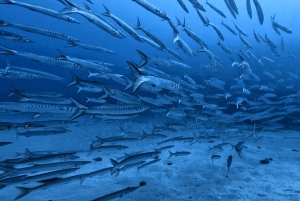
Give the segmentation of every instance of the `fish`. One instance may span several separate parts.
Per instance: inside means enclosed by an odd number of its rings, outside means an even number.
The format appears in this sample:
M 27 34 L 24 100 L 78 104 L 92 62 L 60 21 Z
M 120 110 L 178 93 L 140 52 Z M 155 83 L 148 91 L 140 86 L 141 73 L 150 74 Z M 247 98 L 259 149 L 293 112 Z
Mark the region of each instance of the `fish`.
M 180 5 L 185 11 L 185 12 L 189 13 L 189 12 L 186 6 L 183 1 L 184 0 L 177 0 Z
M 216 25 L 211 23 L 208 19 L 209 18 L 206 18 L 207 24 L 205 24 L 205 26 L 209 26 L 209 25 L 213 27 L 213 28 L 216 32 L 219 38 L 223 41 L 224 41 L 224 37 L 221 31 Z
M 56 65 L 67 68 L 77 69 L 81 69 L 82 66 L 76 63 L 71 62 L 63 60 L 61 60 L 46 56 L 32 53 L 25 52 L 21 52 L 7 48 L 3 46 L 0 46 L 1 49 L 3 49 L 3 51 L 0 51 L 0 54 L 15 55 L 22 57 L 24 57 L 30 59 L 34 61 L 41 62 L 49 64 Z
M 84 49 L 89 50 L 105 53 L 110 54 L 116 54 L 116 52 L 115 51 L 100 47 L 92 45 L 76 42 L 70 41 L 68 45 L 64 46 L 67 47 L 80 47 Z
M 119 18 L 111 13 L 105 5 L 103 5 L 106 11 L 103 15 L 111 18 L 120 26 L 136 40 L 140 42 L 144 42 L 143 41 L 137 32 L 133 31 L 135 30 L 129 26 L 129 25 Z
M 175 35 L 174 36 L 173 43 L 177 42 L 179 46 L 188 56 L 192 56 L 195 55 L 195 54 L 186 43 L 185 41 L 180 38 L 178 34 L 177 34 Z
M 253 32 L 255 39 L 259 44 L 260 42 L 260 40 L 258 36 L 255 31 L 255 29 Z
M 272 18 L 271 16 L 272 24 L 273 28 L 275 28 L 275 32 L 278 33 L 278 29 L 279 29 L 289 34 L 292 34 L 292 31 L 288 28 L 283 25 L 282 25 L 277 22 L 275 22 L 275 14 Z M 279 34 L 280 36 L 280 33 Z
M 142 140 L 146 138 L 149 139 L 155 139 L 166 138 L 167 136 L 167 135 L 156 133 L 151 132 L 153 133 L 151 134 L 147 134 L 143 129 L 143 134 L 141 138 L 139 139 Z
M 135 93 L 145 82 L 151 84 L 151 86 L 156 87 L 172 90 L 179 90 L 181 89 L 181 85 L 177 83 L 170 80 L 154 76 L 146 76 L 142 74 L 136 65 L 128 61 L 127 62 L 128 66 L 131 68 L 132 72 L 136 78 L 132 91 L 132 93 Z
M 244 38 L 240 35 L 240 38 L 241 40 L 247 48 L 251 49 L 252 47 L 252 45 Z
M 253 0 L 254 4 L 256 8 L 257 13 L 260 24 L 262 25 L 264 21 L 264 16 L 263 11 L 260 4 L 258 0 Z
M 34 41 L 30 40 L 27 38 L 17 34 L 10 32 L 2 30 L 0 30 L 0 39 L 16 42 L 25 43 L 34 43 Z
M 5 70 L 6 69 L 12 69 L 25 72 L 34 74 L 38 76 L 38 77 L 42 79 L 45 78 L 43 79 L 48 79 L 60 81 L 64 81 L 65 79 L 59 76 L 49 73 L 42 71 L 40 71 L 32 69 L 22 67 L 14 66 L 11 65 L 7 59 L 6 64 Z
M 226 15 L 219 9 L 212 4 L 210 3 L 206 0 L 206 4 L 210 6 L 211 8 L 223 17 L 226 18 Z
M 231 7 L 235 12 L 237 14 L 239 14 L 238 9 L 236 5 L 235 0 L 228 0 L 229 3 Z
M 213 164 L 213 160 L 216 159 L 220 159 L 222 157 L 219 155 L 213 154 L 211 157 L 211 158 Z
M 228 167 L 227 176 L 228 174 L 229 173 L 232 162 L 232 155 L 230 155 L 227 160 L 227 169 Z
M 246 0 L 246 2 L 247 12 L 250 18 L 251 20 L 252 18 L 252 13 L 251 4 L 250 0 Z
M 233 34 L 236 35 L 238 34 L 229 26 L 222 21 L 223 22 L 221 24 L 228 30 Z
M 235 26 L 238 31 L 239 31 L 239 35 L 242 36 L 240 35 L 248 36 L 235 22 Z
M 226 5 L 226 6 L 234 18 L 236 19 L 236 14 L 234 10 L 230 4 L 228 0 L 224 0 L 224 1 Z
M 150 161 L 144 163 L 138 166 L 138 172 L 139 172 L 141 168 L 145 168 L 147 166 L 151 165 L 160 161 L 162 159 L 157 158 L 159 159 L 154 159 Z
M 171 152 L 169 149 L 169 157 L 168 158 L 172 157 L 173 156 L 177 157 L 178 156 L 182 156 L 189 155 L 192 153 L 187 151 L 183 151 Z
M 27 25 L 17 24 L 11 23 L 1 20 L 0 21 L 0 26 L 8 27 L 12 27 L 15 28 L 20 29 L 27 32 L 38 34 L 46 36 L 63 40 L 70 41 L 78 42 L 79 40 L 67 35 L 53 31 L 40 28 L 36 27 L 34 27 Z
M 202 3 L 198 0 L 189 0 L 192 5 L 196 8 L 202 11 L 206 12 L 206 11 Z
M 2 142 L 1 140 L 0 144 L 0 148 L 1 146 L 5 146 L 11 144 L 13 142 Z
M 98 15 L 92 12 L 89 8 L 87 9 L 81 7 L 76 4 L 73 3 L 68 0 L 62 0 L 63 3 L 66 7 L 59 13 L 62 15 L 73 13 L 77 13 L 79 14 L 95 25 L 114 37 L 122 39 L 125 38 L 124 34 L 102 18 Z
M 27 3 L 24 3 L 12 0 L 2 0 L 2 2 L 0 2 L 0 4 L 7 4 L 20 6 L 28 9 L 32 11 L 38 12 L 49 16 L 63 20 L 68 22 L 75 23 L 79 24 L 80 22 L 73 18 L 69 16 L 65 15 L 61 15 L 57 12 L 53 10 L 46 8 L 42 7 Z
M 68 177 L 58 179 L 51 182 L 47 183 L 34 187 L 28 188 L 29 187 L 24 187 L 16 186 L 16 187 L 20 192 L 20 194 L 13 200 L 17 200 L 25 196 L 34 191 L 43 189 L 47 189 L 47 188 L 59 185 L 66 183 L 77 181 L 79 181 L 78 180 L 82 182 L 81 180 L 85 178 L 85 174 L 78 174 L 80 175 L 76 175 Z
M 169 19 L 164 11 L 162 11 L 149 2 L 145 0 L 133 0 L 133 1 L 141 6 L 152 13 L 156 15 L 164 20 L 168 20 Z
M 93 146 L 91 143 L 90 145 L 90 149 L 88 155 L 88 157 L 91 153 L 92 155 L 92 152 L 96 150 L 96 151 L 100 152 L 98 151 L 114 150 L 116 149 L 119 150 L 130 148 L 128 146 L 118 145 L 112 145 L 102 146 L 104 145 L 97 146 Z
M 140 187 L 146 185 L 146 182 L 140 182 L 140 185 L 138 186 L 132 187 L 128 187 L 124 189 L 119 190 L 106 195 L 100 197 L 92 200 L 93 201 L 98 201 L 111 200 L 119 198 L 123 198 L 126 195 L 130 193 L 131 193 L 136 190 Z
M 149 159 L 157 159 L 160 152 L 158 151 L 153 151 L 151 152 L 147 152 L 139 153 L 132 155 L 126 155 L 128 156 L 124 159 L 118 162 L 111 158 L 110 161 L 113 166 L 112 171 L 111 169 L 111 174 L 112 174 L 120 167 L 125 165 L 130 164 L 141 161 Z
M 197 51 L 200 52 L 206 52 L 210 60 L 210 67 L 211 69 L 215 69 L 216 67 L 216 60 L 214 54 L 209 50 L 204 47 L 205 48 L 203 48 Z
M 230 54 L 232 54 L 232 51 L 228 48 L 225 46 L 219 41 L 217 44 L 218 45 L 227 53 Z
M 196 10 L 198 15 L 205 26 L 207 23 L 207 22 L 203 15 L 202 15 L 200 11 L 196 6 L 195 8 Z
M 156 36 L 153 33 L 146 29 L 142 27 L 140 21 L 138 17 L 137 22 L 137 26 L 135 28 L 136 30 L 140 30 L 142 31 L 153 41 L 160 46 L 160 49 L 165 49 L 166 47 L 164 43 Z

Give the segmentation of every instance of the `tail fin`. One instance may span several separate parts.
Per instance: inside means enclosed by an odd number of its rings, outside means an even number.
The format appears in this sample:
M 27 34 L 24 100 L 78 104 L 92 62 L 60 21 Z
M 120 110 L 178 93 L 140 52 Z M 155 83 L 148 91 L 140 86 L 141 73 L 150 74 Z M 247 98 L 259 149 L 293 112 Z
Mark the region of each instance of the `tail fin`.
M 174 154 L 169 150 L 168 149 L 169 153 L 169 157 L 167 158 L 169 158 Z
M 0 2 L 0 4 L 12 4 L 14 3 L 10 0 L 2 0 L 2 2 Z
M 143 130 L 142 129 L 143 133 L 142 136 L 140 140 L 142 140 L 147 137 L 147 133 Z
M 106 98 L 110 96 L 111 93 L 109 89 L 103 85 L 102 86 L 103 90 L 105 94 L 98 99 L 101 99 Z
M 136 50 L 140 56 L 142 60 L 138 66 L 138 68 L 140 68 L 145 65 L 149 62 L 149 57 L 139 50 Z
M 67 55 L 63 53 L 63 52 L 58 49 L 57 50 L 61 55 L 55 59 L 63 60 L 67 60 Z
M 138 16 L 137 21 L 137 27 L 136 25 L 135 29 L 141 29 L 141 24 Z
M 70 98 L 75 106 L 76 106 L 77 110 L 72 116 L 69 120 L 70 121 L 72 121 L 77 118 L 85 114 L 85 110 L 88 108 L 74 99 L 70 97 Z
M 125 74 L 124 76 L 127 82 L 127 86 L 125 87 L 124 91 L 131 87 L 133 87 L 133 83 L 134 84 L 132 80 L 130 80 Z
M 69 43 L 64 47 L 73 47 L 77 46 L 76 42 L 72 41 L 66 41 Z
M 182 25 L 182 24 L 178 18 L 176 16 L 177 24 L 176 26 L 181 25 Z
M 90 148 L 89 152 L 87 156 L 88 156 L 93 152 L 94 148 L 92 144 L 90 144 Z
M 175 34 L 174 36 L 173 43 L 175 43 L 176 42 L 180 39 L 178 34 Z
M 17 200 L 25 196 L 31 192 L 31 188 L 22 187 L 16 186 L 17 189 L 21 191 L 20 194 L 13 200 Z
M 119 163 L 113 159 L 111 158 L 110 157 L 110 161 L 113 166 L 114 166 L 111 171 L 111 174 L 114 174 L 117 169 L 118 169 Z
M 72 72 L 71 71 L 72 75 L 73 81 L 66 86 L 68 86 L 77 85 L 81 79 L 78 77 Z
M 18 52 L 17 51 L 10 49 L 7 48 L 3 46 L 0 46 L 1 49 L 2 47 L 3 51 L 0 51 L 0 54 L 3 54 L 14 55 Z
M 0 21 L 0 26 L 7 26 L 11 25 L 11 24 L 5 21 L 1 20 Z
M 66 14 L 75 13 L 79 11 L 72 2 L 64 0 L 58 0 L 66 6 L 66 8 L 65 8 L 61 11 L 58 13 L 62 15 Z
M 106 11 L 107 12 L 103 13 L 104 16 L 111 17 L 112 16 L 110 12 L 107 7 L 103 4 L 103 6 Z
M 128 61 L 127 62 L 127 63 L 131 69 L 132 71 L 132 72 L 136 78 L 136 80 L 134 81 L 132 93 L 135 93 L 141 86 L 145 81 L 142 79 L 142 75 L 137 66 L 132 63 Z

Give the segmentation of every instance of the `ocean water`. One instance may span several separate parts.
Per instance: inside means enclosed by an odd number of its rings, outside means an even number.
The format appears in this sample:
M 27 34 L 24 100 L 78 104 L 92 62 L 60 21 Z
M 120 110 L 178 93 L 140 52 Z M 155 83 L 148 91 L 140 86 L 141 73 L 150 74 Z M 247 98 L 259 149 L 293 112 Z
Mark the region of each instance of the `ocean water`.
M 175 24 L 179 33 L 175 34 L 168 22 L 132 0 L 92 0 L 93 4 L 87 1 L 79 0 L 71 1 L 81 6 L 88 5 L 91 11 L 74 10 L 68 15 L 80 23 L 68 22 L 25 8 L 12 1 L 0 0 L 0 30 L 26 37 L 35 43 L 24 43 L 10 40 L 0 35 L 1 92 L 0 101 L 0 200 L 26 200 L 31 201 L 54 200 L 163 200 L 189 201 L 208 200 L 300 200 L 299 77 L 299 23 L 298 1 L 251 0 L 252 20 L 249 16 L 246 1 L 235 1 L 238 11 L 235 19 L 226 6 L 225 1 L 208 1 L 224 13 L 223 17 L 202 0 L 205 11 L 198 11 L 212 23 L 204 25 L 190 1 L 182 0 L 189 12 L 185 11 L 176 0 L 149 0 L 159 11 Z M 26 25 L 57 32 L 78 39 L 79 43 L 105 48 L 115 52 L 111 54 L 78 47 L 67 47 L 69 41 L 25 31 L 11 26 L 3 26 L 3 21 L 12 24 Z M 147 43 L 136 40 L 113 19 L 102 14 L 106 12 L 103 6 L 133 29 L 139 19 L 141 26 L 155 35 L 165 46 L 157 49 Z M 124 38 L 114 37 L 78 13 L 84 12 L 99 20 L 95 14 L 99 15 L 124 34 Z M 21 2 L 61 12 L 67 7 L 58 1 L 50 0 L 25 0 Z M 53 80 L 48 77 L 41 79 L 28 79 L 29 75 L 25 73 L 24 68 L 46 72 L 63 78 L 63 80 Z M 80 70 L 49 62 L 62 56 L 60 52 L 66 55 L 71 65 L 81 66 Z M 100 69 L 99 61 L 111 64 L 109 73 L 85 65 L 97 65 Z M 185 33 L 185 29 L 194 32 L 204 43 L 198 43 Z M 65 105 L 49 96 L 50 92 L 63 95 Z M 259 21 L 256 2 L 260 4 L 263 14 L 263 23 Z M 47 62 L 37 61 L 41 58 L 27 53 L 48 56 Z M 23 69 L 9 68 L 21 73 L 4 70 L 9 64 Z M 168 53 L 165 47 L 172 48 L 180 58 Z M 78 90 L 87 85 L 98 92 Z M 173 40 L 177 34 L 184 41 L 183 45 Z M 222 21 L 234 30 L 235 35 L 222 25 Z M 141 36 L 149 38 L 142 30 L 134 30 Z M 88 101 L 87 97 L 102 101 L 103 103 Z M 74 74 L 78 77 L 80 83 L 74 84 Z M 90 72 L 103 74 L 100 76 L 90 76 Z M 7 49 L 17 51 L 12 55 L 8 54 Z M 262 37 L 257 42 L 254 32 Z M 239 33 L 237 25 L 247 36 Z M 48 93 L 48 97 L 41 97 L 42 93 Z M 149 59 L 141 58 L 142 52 Z M 36 96 L 28 95 L 28 92 L 34 92 Z M 221 32 L 223 39 L 218 35 L 217 30 Z M 226 47 L 221 48 L 218 41 Z M 84 160 L 87 164 L 79 165 Z

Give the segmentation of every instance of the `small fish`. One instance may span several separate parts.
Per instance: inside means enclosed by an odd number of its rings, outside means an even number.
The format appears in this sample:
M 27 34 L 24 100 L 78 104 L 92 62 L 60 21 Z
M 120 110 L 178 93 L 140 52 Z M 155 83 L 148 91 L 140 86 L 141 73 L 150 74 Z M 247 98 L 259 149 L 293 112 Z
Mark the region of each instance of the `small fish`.
M 92 200 L 93 201 L 102 201 L 107 200 L 105 201 L 112 200 L 113 200 L 117 198 L 122 198 L 130 193 L 131 193 L 136 190 L 140 187 L 146 185 L 146 183 L 144 182 L 140 182 L 140 185 L 135 187 L 128 187 L 124 189 L 108 194 Z
M 259 2 L 257 1 L 259 0 L 253 0 L 254 4 L 256 8 L 257 13 L 260 24 L 262 25 L 264 20 L 264 16 L 263 11 Z
M 222 157 L 219 155 L 213 154 L 211 157 L 211 158 L 213 164 L 213 160 L 216 159 L 220 159 Z
M 178 157 L 176 156 L 181 156 L 190 155 L 191 153 L 192 152 L 182 151 L 172 153 L 169 149 L 169 154 L 170 154 L 168 158 L 172 157 L 173 156 Z
M 230 169 L 232 162 L 232 155 L 230 155 L 227 160 L 227 165 L 228 171 L 226 176 L 227 176 L 230 170 Z

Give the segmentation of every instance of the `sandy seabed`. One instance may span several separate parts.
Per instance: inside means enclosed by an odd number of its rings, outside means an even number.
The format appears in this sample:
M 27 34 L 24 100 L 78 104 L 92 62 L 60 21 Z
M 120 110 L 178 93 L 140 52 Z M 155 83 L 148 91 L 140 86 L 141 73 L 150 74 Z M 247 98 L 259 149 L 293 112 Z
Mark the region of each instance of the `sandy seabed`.
M 185 142 L 181 141 L 169 142 L 160 145 L 156 144 L 168 138 L 145 139 L 131 142 L 119 142 L 115 144 L 127 145 L 129 149 L 95 152 L 88 156 L 89 146 L 96 135 L 104 138 L 122 134 L 120 126 L 127 132 L 122 135 L 133 137 L 141 137 L 143 130 L 151 134 L 153 124 L 162 126 L 166 119 L 162 117 L 142 115 L 136 118 L 128 120 L 113 120 L 106 121 L 94 119 L 84 123 L 85 118 L 79 118 L 80 124 L 67 127 L 73 131 L 63 134 L 27 138 L 20 136 L 16 138 L 16 130 L 0 131 L 0 141 L 14 141 L 11 145 L 0 147 L 0 161 L 14 157 L 16 152 L 23 152 L 26 147 L 32 151 L 54 151 L 59 152 L 76 151 L 81 160 L 89 160 L 93 163 L 84 166 L 67 176 L 85 173 L 112 166 L 109 159 L 121 156 L 125 153 L 129 154 L 139 151 L 152 151 L 163 146 L 174 145 L 170 150 L 174 152 L 179 151 L 190 151 L 190 155 L 169 158 L 168 148 L 159 155 L 160 161 L 144 168 L 139 171 L 135 168 L 120 172 L 118 176 L 107 174 L 85 179 L 81 185 L 79 180 L 43 190 L 36 190 L 18 200 L 21 201 L 66 200 L 91 200 L 128 187 L 138 186 L 141 181 L 145 181 L 146 185 L 127 195 L 115 200 L 142 200 L 153 201 L 162 200 L 166 201 L 229 200 L 274 200 L 278 201 L 287 200 L 300 201 L 300 133 L 292 130 L 280 130 L 269 132 L 257 131 L 255 136 L 264 136 L 257 140 L 248 136 L 252 133 L 251 126 L 240 126 L 241 130 L 233 133 L 225 132 L 226 125 L 214 124 L 215 131 L 208 135 L 220 136 L 213 141 L 201 140 L 190 146 L 191 141 Z M 198 135 L 204 135 L 207 129 L 200 121 L 198 124 L 191 126 L 190 122 L 186 126 L 174 125 L 173 129 L 160 132 L 166 135 L 170 138 L 179 136 L 192 137 L 194 132 Z M 235 145 L 241 141 L 245 141 L 245 148 L 242 153 L 242 159 L 231 146 L 225 146 L 223 151 L 209 151 L 208 147 L 225 142 Z M 20 192 L 13 186 L 8 186 L 0 190 L 0 200 L 13 200 Z M 227 159 L 230 154 L 234 158 L 227 177 Z M 269 164 L 259 164 L 261 159 L 272 158 Z M 211 162 L 211 157 L 215 153 L 222 157 Z M 36 183 L 25 185 L 18 184 L 18 186 L 34 187 Z M 93 161 L 96 157 L 101 157 L 102 161 Z M 25 120 L 19 116 L 19 121 Z M 26 118 L 30 119 L 27 114 Z

